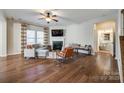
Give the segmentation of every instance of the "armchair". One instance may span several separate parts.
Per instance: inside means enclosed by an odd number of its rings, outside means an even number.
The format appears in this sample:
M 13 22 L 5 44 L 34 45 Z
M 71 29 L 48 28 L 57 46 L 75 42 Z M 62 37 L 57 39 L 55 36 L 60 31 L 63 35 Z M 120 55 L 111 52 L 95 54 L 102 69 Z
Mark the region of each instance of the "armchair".
M 26 58 L 35 57 L 35 47 L 34 49 L 31 45 L 27 45 L 27 46 L 24 50 L 24 57 Z
M 72 58 L 74 53 L 73 50 L 73 48 L 67 47 L 69 48 L 65 48 L 64 50 L 57 53 L 57 57 L 61 57 L 63 60 L 63 61 L 67 59 L 68 58 Z

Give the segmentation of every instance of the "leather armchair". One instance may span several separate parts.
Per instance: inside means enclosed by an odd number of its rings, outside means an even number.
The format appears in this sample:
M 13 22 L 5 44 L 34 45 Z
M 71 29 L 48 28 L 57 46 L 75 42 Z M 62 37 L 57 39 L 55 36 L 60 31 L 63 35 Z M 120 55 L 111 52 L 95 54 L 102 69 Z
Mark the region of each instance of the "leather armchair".
M 72 58 L 74 53 L 73 51 L 74 49 L 70 47 L 65 48 L 64 50 L 57 53 L 57 57 L 60 57 L 64 59 L 62 60 L 66 60 L 68 58 Z

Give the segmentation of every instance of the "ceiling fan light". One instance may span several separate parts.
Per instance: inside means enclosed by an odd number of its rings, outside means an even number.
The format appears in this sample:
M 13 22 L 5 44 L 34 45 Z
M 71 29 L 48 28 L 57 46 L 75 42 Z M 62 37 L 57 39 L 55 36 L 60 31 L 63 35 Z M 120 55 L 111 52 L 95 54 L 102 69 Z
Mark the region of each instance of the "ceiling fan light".
M 50 22 L 52 20 L 50 18 L 46 18 L 46 21 Z

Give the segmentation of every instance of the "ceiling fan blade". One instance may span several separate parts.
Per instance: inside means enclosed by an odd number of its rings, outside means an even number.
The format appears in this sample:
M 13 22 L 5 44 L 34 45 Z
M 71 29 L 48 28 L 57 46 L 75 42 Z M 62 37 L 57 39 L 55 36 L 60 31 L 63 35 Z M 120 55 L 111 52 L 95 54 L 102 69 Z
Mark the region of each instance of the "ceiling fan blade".
M 58 22 L 58 20 L 54 19 L 52 19 L 53 21 Z
M 52 15 L 52 17 L 57 17 L 57 15 Z
M 39 14 L 44 16 L 46 16 L 42 13 Z
M 37 18 L 40 20 L 45 19 L 43 18 Z
M 60 16 L 57 15 L 57 17 L 63 20 L 70 21 L 71 22 L 75 22 L 69 18 Z

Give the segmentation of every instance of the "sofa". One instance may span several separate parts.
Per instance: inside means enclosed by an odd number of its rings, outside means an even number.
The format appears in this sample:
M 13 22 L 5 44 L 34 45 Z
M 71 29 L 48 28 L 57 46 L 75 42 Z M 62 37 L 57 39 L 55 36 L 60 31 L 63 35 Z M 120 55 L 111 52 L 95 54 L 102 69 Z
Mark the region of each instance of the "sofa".
M 30 45 L 26 45 L 25 49 L 24 50 L 24 57 L 27 58 L 32 58 L 33 56 L 33 58 L 42 56 L 46 58 L 48 56 L 49 52 L 51 49 L 50 50 L 50 45 L 45 45 L 37 44 L 34 44 Z
M 81 46 L 81 44 L 71 43 L 73 44 L 69 44 L 69 48 L 70 47 L 74 48 L 74 51 L 77 52 L 85 54 L 91 55 L 92 51 L 92 46 L 91 45 L 87 45 Z

